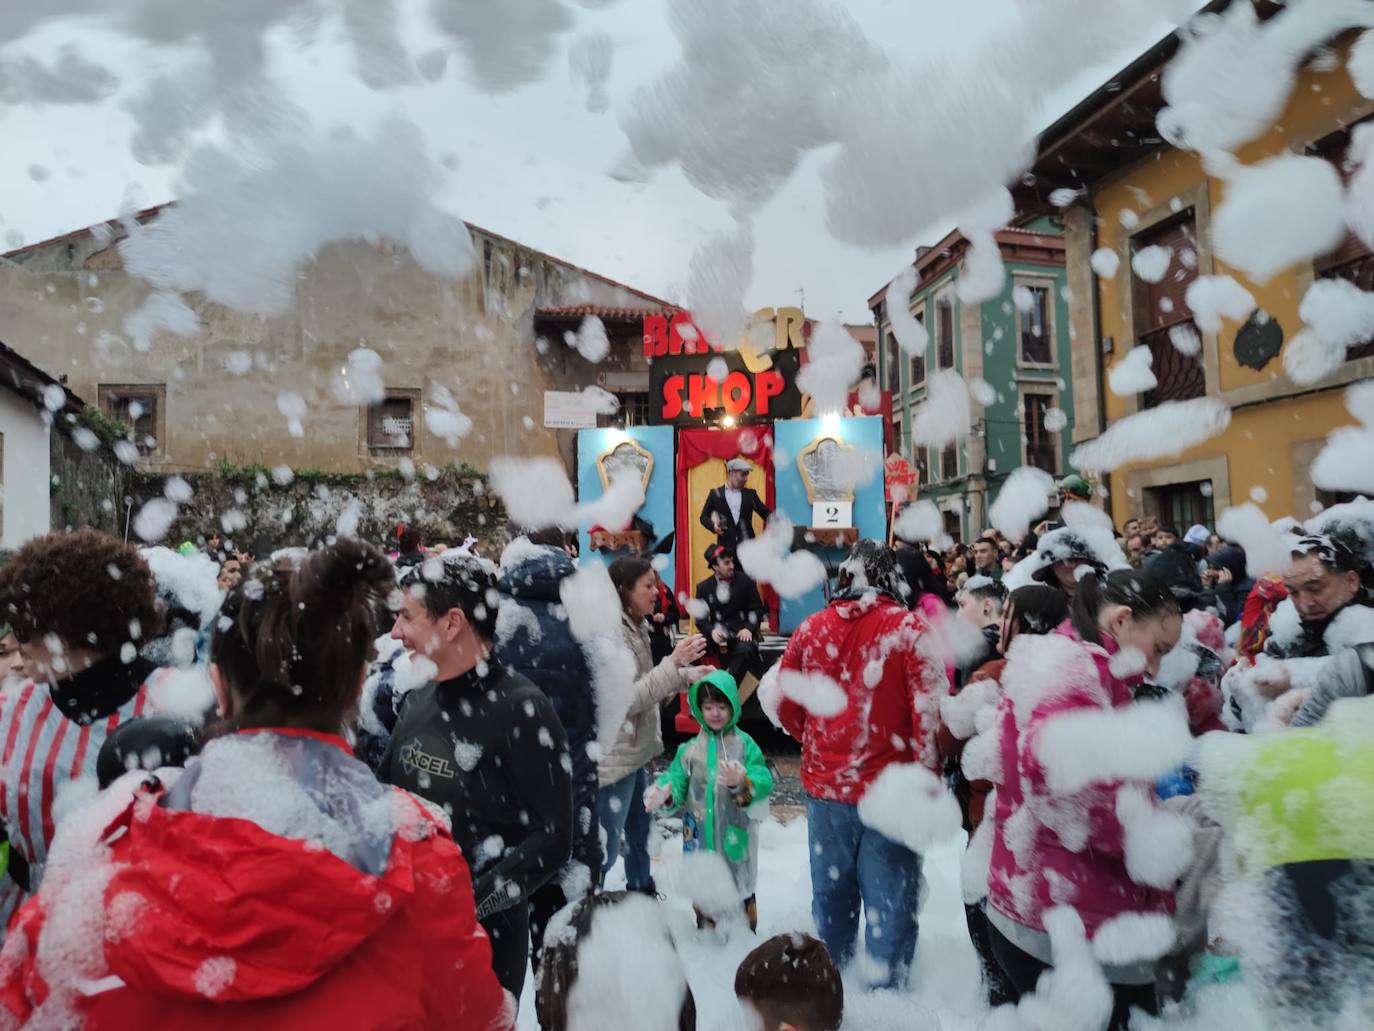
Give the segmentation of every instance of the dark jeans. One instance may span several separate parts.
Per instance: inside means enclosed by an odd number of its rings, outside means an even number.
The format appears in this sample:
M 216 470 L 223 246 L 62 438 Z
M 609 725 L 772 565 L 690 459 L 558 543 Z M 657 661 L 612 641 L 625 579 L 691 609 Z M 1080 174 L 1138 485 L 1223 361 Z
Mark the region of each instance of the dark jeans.
M 1019 993 L 1004 973 L 993 952 L 990 934 L 990 927 L 983 904 L 973 905 L 965 905 L 966 921 L 971 941 L 979 958 L 985 984 L 987 988 L 990 1008 L 1017 1001 Z
M 854 958 L 861 904 L 866 920 L 865 945 L 869 957 L 884 967 L 885 974 L 876 987 L 902 988 L 907 980 L 916 948 L 921 866 L 920 856 L 866 826 L 859 819 L 857 806 L 806 797 L 814 917 L 820 937 L 838 966 L 844 966 Z
M 1016 993 L 1016 1000 L 1022 995 L 1032 994 L 1040 975 L 1051 967 L 1022 950 L 1007 939 L 995 926 L 988 924 L 988 931 L 994 956 Z M 1128 1031 L 1131 1008 L 1138 1008 L 1151 1015 L 1158 1015 L 1158 1005 L 1155 984 L 1141 985 L 1112 985 L 1114 1002 L 1109 1031 Z
M 629 890 L 648 890 L 654 887 L 648 850 L 648 838 L 653 818 L 644 810 L 643 799 L 647 781 L 647 771 L 642 769 L 598 791 L 597 805 L 599 822 L 606 832 L 605 854 L 601 871 L 602 878 L 611 869 L 621 852 L 621 840 L 624 836 L 626 884 Z
M 491 942 L 493 971 L 501 985 L 519 999 L 524 985 L 529 956 L 530 929 L 528 902 L 521 902 L 480 921 Z

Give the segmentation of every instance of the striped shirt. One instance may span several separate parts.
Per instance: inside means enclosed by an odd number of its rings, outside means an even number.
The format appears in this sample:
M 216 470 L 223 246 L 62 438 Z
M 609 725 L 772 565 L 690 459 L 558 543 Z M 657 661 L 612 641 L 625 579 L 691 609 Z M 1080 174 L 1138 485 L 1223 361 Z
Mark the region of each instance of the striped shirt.
M 164 671 L 156 669 L 131 698 L 113 712 L 84 724 L 66 717 L 56 705 L 47 686 L 28 682 L 17 692 L 0 696 L 0 799 L 0 815 L 12 850 L 28 860 L 30 889 L 36 891 L 40 885 L 47 856 L 55 831 L 54 802 L 70 782 L 86 778 L 95 781 L 97 757 L 108 736 L 122 723 L 144 714 L 152 681 Z M 7 875 L 0 882 L 0 941 L 13 915 L 26 896 L 22 888 Z

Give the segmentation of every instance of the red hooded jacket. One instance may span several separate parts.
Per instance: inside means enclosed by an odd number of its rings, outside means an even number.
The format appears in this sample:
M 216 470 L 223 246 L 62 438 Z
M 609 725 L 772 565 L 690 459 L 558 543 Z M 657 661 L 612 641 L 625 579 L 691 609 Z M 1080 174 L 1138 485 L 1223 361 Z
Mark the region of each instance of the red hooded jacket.
M 8 1015 L 37 1026 L 67 1015 L 66 1027 L 197 1029 L 253 1027 L 256 1031 L 316 1027 L 357 1029 L 510 1028 L 513 1016 L 492 971 L 489 940 L 476 921 L 470 876 L 462 855 L 442 825 L 414 798 L 394 787 L 398 823 L 382 873 L 367 874 L 318 844 L 271 834 L 252 821 L 174 810 L 158 804 L 166 792 L 156 781 L 147 781 L 99 837 L 106 848 L 76 858 L 75 865 L 104 878 L 103 911 L 87 906 L 92 878 L 54 867 L 40 893 L 21 910 L 0 958 L 0 1001 Z M 126 777 L 108 789 L 115 793 L 132 782 Z
M 806 792 L 817 799 L 855 804 L 888 764 L 917 762 L 938 773 L 936 734 L 939 724 L 939 698 L 949 691 L 942 662 L 929 654 L 930 630 L 922 615 L 881 594 L 857 600 L 838 602 L 807 618 L 793 635 L 780 664 L 779 679 L 784 694 L 777 712 L 785 731 L 803 744 L 801 779 Z M 825 675 L 847 694 L 847 706 L 834 717 L 820 718 L 786 696 L 785 678 L 789 672 Z

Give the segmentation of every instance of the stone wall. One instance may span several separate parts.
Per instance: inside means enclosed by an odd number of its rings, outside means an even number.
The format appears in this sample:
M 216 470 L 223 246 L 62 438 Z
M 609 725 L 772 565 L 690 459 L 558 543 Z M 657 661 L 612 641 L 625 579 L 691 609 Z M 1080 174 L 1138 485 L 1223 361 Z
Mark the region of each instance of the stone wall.
M 543 430 L 544 390 L 577 390 L 612 372 L 648 372 L 639 348 L 620 347 L 599 364 L 590 363 L 560 338 L 540 341 L 534 325 L 538 309 L 583 304 L 657 308 L 656 299 L 473 226 L 476 267 L 464 280 L 446 280 L 427 273 L 406 253 L 384 243 L 348 242 L 327 246 L 299 269 L 292 305 L 280 316 L 266 317 L 234 311 L 194 293 L 186 296 L 201 325 L 192 338 L 160 333 L 142 350 L 125 329 L 125 321 L 149 295 L 149 285 L 122 270 L 118 244 L 106 233 L 83 232 L 0 259 L 0 319 L 8 345 L 95 405 L 112 388 L 147 387 L 159 398 L 157 449 L 139 464 L 144 471 L 169 473 L 212 470 L 219 463 L 306 466 L 334 473 L 397 470 L 408 457 L 417 469 L 462 461 L 484 469 L 495 455 L 559 455 L 570 463 L 572 434 Z M 350 353 L 363 347 L 379 354 L 384 387 L 415 398 L 415 446 L 409 455 L 367 446 L 367 409 L 339 391 Z M 454 447 L 427 427 L 424 412 L 447 390 L 474 425 Z M 295 434 L 277 402 L 285 392 L 300 394 L 308 409 Z
M 208 472 L 182 474 L 192 491 L 190 500 L 181 504 L 164 542 L 173 548 L 183 541 L 201 542 L 212 529 L 244 551 L 262 555 L 281 547 L 307 545 L 320 535 L 341 529 L 393 550 L 398 523 L 419 526 L 427 543 L 461 544 L 467 536 L 477 537 L 481 554 L 494 558 L 508 538 L 504 512 L 480 473 L 470 467 L 452 465 L 407 479 L 396 473 L 330 474 L 306 469 L 293 473 L 288 483 L 285 470 L 225 465 Z M 143 473 L 133 475 L 134 513 L 149 500 L 165 496 L 166 476 Z
M 86 451 L 76 443 L 71 434 L 73 427 L 59 419 L 49 433 L 51 529 L 92 527 L 123 537 L 125 532 L 130 470 L 115 458 L 107 445 Z

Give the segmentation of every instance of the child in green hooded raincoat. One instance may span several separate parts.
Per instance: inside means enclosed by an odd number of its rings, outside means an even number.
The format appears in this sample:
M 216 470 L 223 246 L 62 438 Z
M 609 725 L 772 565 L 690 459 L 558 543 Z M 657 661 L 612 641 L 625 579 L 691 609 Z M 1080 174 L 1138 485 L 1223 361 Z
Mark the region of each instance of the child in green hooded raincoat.
M 645 808 L 652 811 L 669 802 L 673 809 L 682 808 L 683 853 L 701 850 L 718 853 L 726 860 L 752 929 L 757 927 L 757 912 L 755 903 L 759 842 L 749 809 L 772 792 L 773 780 L 762 752 L 751 736 L 736 727 L 742 711 L 736 681 L 728 672 L 717 670 L 690 687 L 689 705 L 702 730 L 696 737 L 680 746 L 671 765 L 645 795 Z

